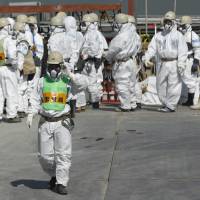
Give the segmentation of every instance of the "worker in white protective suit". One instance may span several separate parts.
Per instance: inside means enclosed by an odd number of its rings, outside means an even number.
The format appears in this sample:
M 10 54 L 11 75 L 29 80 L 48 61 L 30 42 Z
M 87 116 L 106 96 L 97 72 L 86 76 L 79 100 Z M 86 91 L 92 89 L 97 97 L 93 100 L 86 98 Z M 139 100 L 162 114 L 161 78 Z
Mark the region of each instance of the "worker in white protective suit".
M 25 24 L 20 22 L 16 22 L 13 28 L 14 30 L 12 38 L 16 41 L 17 55 L 18 64 L 17 69 L 18 90 L 18 95 L 19 99 L 18 103 L 18 116 L 21 118 L 25 117 L 28 109 L 28 97 L 27 93 L 28 83 L 28 76 L 24 74 L 23 67 L 25 60 L 25 56 L 27 53 L 29 48 L 29 44 L 27 40 L 26 41 L 25 30 Z
M 4 103 L 6 99 L 6 121 L 12 123 L 19 122 L 21 121 L 18 116 L 17 114 L 18 100 L 17 78 L 16 74 L 17 66 L 16 47 L 15 42 L 10 36 L 8 32 L 9 28 L 9 24 L 6 18 L 0 18 L 0 121 L 2 121 L 3 117 L 3 113 Z
M 30 44 L 31 44 L 32 41 L 29 36 L 30 32 L 30 29 L 27 23 L 28 19 L 28 16 L 24 14 L 19 14 L 21 15 L 17 15 L 16 20 L 16 22 L 19 22 L 24 24 L 25 28 L 25 33 L 26 41 L 27 39 Z
M 81 48 L 83 44 L 83 36 L 81 32 L 77 31 L 77 25 L 76 20 L 75 18 L 71 16 L 68 16 L 64 18 L 64 24 L 66 32 L 65 33 L 63 39 L 63 43 L 61 47 L 60 45 L 60 50 L 63 55 L 65 63 L 65 64 L 71 72 L 76 72 L 78 71 L 77 64 L 79 59 L 80 51 Z M 75 89 L 76 88 L 72 88 L 71 97 L 70 96 L 71 115 L 73 117 L 75 117 L 76 105 L 77 93 Z M 84 91 L 81 91 L 80 94 L 84 93 Z
M 102 71 L 103 70 L 102 57 L 106 48 L 106 43 L 105 39 L 101 33 L 99 31 L 97 27 L 98 23 L 98 16 L 93 13 L 91 14 L 87 14 L 83 16 L 82 29 L 83 31 L 85 28 L 84 42 L 81 51 L 81 57 L 85 62 L 84 68 L 82 73 L 88 76 L 90 83 L 90 84 L 87 89 L 88 94 L 89 92 L 89 97 L 90 101 L 92 104 L 93 109 L 99 109 L 99 106 L 101 98 L 103 94 L 102 89 L 103 89 L 101 84 L 103 80 Z
M 55 16 L 51 18 L 51 20 L 50 25 L 51 23 L 50 30 L 50 38 L 49 38 L 47 46 L 48 46 L 48 52 L 56 51 L 60 51 L 60 46 L 62 45 L 63 41 L 63 36 L 65 33 L 65 31 L 63 19 L 62 17 L 57 17 Z
M 181 88 L 182 84 L 181 81 L 181 77 L 184 73 L 187 57 L 187 45 L 184 36 L 177 30 L 176 21 L 176 16 L 174 12 L 170 11 L 164 15 L 164 30 L 155 34 L 150 43 L 147 51 L 144 58 L 145 64 L 147 66 L 152 66 L 151 58 L 155 57 L 157 56 L 161 63 L 159 71 L 157 69 L 157 83 L 158 95 L 163 105 L 163 108 L 159 109 L 162 112 L 174 112 L 175 110 L 181 94 Z
M 133 36 L 131 37 L 135 37 L 137 38 L 136 43 L 137 41 L 137 52 L 133 52 L 135 53 L 132 58 L 134 63 L 133 67 L 134 67 L 135 72 L 136 76 L 135 91 L 136 99 L 137 109 L 141 109 L 141 104 L 142 92 L 141 88 L 139 84 L 139 72 L 141 69 L 142 62 L 139 61 L 141 61 L 140 54 L 142 47 L 141 39 L 138 33 L 137 34 L 136 25 L 136 20 L 134 16 L 128 15 L 128 23 L 130 27 L 130 28 L 133 32 Z M 137 61 L 135 56 L 136 56 L 137 54 Z M 138 59 L 139 62 L 137 62 Z M 134 82 L 135 81 L 131 82 L 134 83 Z
M 192 30 L 191 23 L 192 25 L 192 18 L 189 16 L 182 16 L 180 21 L 180 25 L 179 29 L 183 34 L 187 43 L 188 49 L 188 56 L 186 64 L 186 68 L 183 76 L 182 77 L 183 82 L 184 82 L 188 89 L 188 98 L 186 102 L 181 105 L 188 106 L 192 106 L 194 102 L 194 97 L 198 82 L 197 83 L 197 78 L 199 66 L 200 54 L 200 39 L 198 35 L 193 31 Z
M 29 16 L 27 22 L 28 26 L 29 24 L 30 31 L 28 35 L 29 37 L 28 41 L 32 41 L 30 43 L 31 51 L 32 49 L 33 58 L 35 63 L 36 69 L 36 73 L 34 77 L 35 79 L 39 79 L 41 74 L 41 65 L 44 52 L 44 48 L 43 39 L 41 35 L 38 32 L 37 20 L 35 16 Z
M 124 112 L 133 111 L 137 108 L 136 102 L 135 87 L 136 80 L 136 76 L 134 68 L 134 62 L 132 58 L 132 57 L 136 57 L 135 56 L 138 51 L 138 39 L 137 37 L 133 37 L 133 34 L 135 34 L 131 28 L 130 30 L 130 24 L 128 24 L 128 16 L 125 14 L 120 13 L 122 14 L 117 14 L 115 18 L 116 26 L 115 26 L 118 31 L 119 31 L 117 35 L 113 38 L 109 46 L 109 49 L 107 55 L 106 53 L 106 58 L 109 62 L 109 63 L 113 64 L 113 77 L 115 81 L 116 92 L 118 93 L 118 97 L 120 101 L 121 105 L 120 106 L 116 111 L 120 111 Z
M 87 77 L 79 74 L 74 74 L 69 71 L 64 65 L 64 61 L 62 55 L 58 52 L 50 52 L 47 62 L 47 71 L 45 76 L 41 78 L 38 83 L 35 87 L 30 101 L 29 114 L 27 118 L 27 123 L 28 127 L 31 127 L 33 118 L 33 116 L 39 113 L 41 117 L 39 123 L 39 133 L 38 137 L 39 147 L 38 151 L 39 159 L 41 165 L 43 169 L 51 178 L 49 185 L 50 189 L 62 195 L 66 195 L 68 191 L 67 190 L 67 186 L 69 179 L 69 171 L 71 164 L 71 131 L 74 125 L 70 117 L 70 106 L 66 103 L 70 92 L 71 84 L 76 84 L 76 89 L 81 90 L 88 86 L 88 82 Z

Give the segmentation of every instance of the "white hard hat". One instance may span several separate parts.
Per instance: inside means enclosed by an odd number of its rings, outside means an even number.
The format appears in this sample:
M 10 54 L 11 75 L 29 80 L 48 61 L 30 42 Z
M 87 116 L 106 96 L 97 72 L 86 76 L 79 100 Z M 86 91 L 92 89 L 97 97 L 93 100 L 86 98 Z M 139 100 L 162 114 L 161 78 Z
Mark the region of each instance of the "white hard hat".
M 164 20 L 167 20 L 165 19 L 170 20 L 175 20 L 176 18 L 176 14 L 172 11 L 168 11 L 164 16 Z
M 56 16 L 59 17 L 65 18 L 67 15 L 65 12 L 61 11 L 59 12 L 58 12 Z
M 61 17 L 55 16 L 51 18 L 51 25 L 54 26 L 63 26 L 64 25 L 63 18 Z
M 37 24 L 37 20 L 35 16 L 29 16 L 27 22 L 27 23 L 32 24 Z
M 85 22 L 93 22 L 92 16 L 90 14 L 86 14 L 84 15 L 83 16 L 82 21 Z
M 192 24 L 192 18 L 189 16 L 182 16 L 180 22 L 182 25 L 185 24 Z
M 19 22 L 23 23 L 27 23 L 28 18 L 27 15 L 21 14 L 17 16 L 16 21 Z
M 7 19 L 8 18 L 0 18 L 0 28 L 2 28 L 8 25 L 9 23 Z
M 98 22 L 99 20 L 98 15 L 95 13 L 91 13 L 88 15 L 90 15 L 93 21 L 94 22 Z
M 16 22 L 14 25 L 14 30 L 17 31 L 24 31 L 25 29 L 25 24 L 20 22 Z
M 126 14 L 120 13 L 115 16 L 115 21 L 120 24 L 123 24 L 128 23 L 128 16 Z
M 56 51 L 53 51 L 49 54 L 47 62 L 49 64 L 59 64 L 63 63 L 63 57 L 61 53 Z
M 136 21 L 136 20 L 134 16 L 130 15 L 128 15 L 128 22 L 130 23 L 134 23 L 135 25 Z

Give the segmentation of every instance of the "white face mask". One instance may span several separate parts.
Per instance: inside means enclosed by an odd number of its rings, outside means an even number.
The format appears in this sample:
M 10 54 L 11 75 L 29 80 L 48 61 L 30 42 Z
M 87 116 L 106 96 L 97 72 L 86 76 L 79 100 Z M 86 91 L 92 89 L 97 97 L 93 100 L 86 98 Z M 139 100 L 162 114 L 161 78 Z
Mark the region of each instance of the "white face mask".
M 91 23 L 89 22 L 82 22 L 81 25 L 81 30 L 84 32 L 86 32 Z
M 5 25 L 7 26 L 4 26 L 3 31 L 4 29 L 5 33 L 9 35 L 10 34 L 10 30 L 9 25 Z
M 29 25 L 27 24 L 25 24 L 25 31 L 30 31 Z
M 164 26 L 164 30 L 168 31 L 172 29 L 171 28 L 172 26 L 168 24 L 165 24 Z
M 184 34 L 187 32 L 190 26 L 191 25 L 186 24 L 184 25 L 180 25 L 178 29 L 180 29 L 178 30 Z
M 170 31 L 172 29 L 173 25 L 173 21 L 169 20 L 165 20 L 167 21 L 164 20 L 164 29 L 166 31 Z
M 114 32 L 119 32 L 122 26 L 122 24 L 116 23 L 115 22 L 113 26 L 114 28 Z
M 57 70 L 51 70 L 50 74 L 51 78 L 56 79 L 58 75 L 56 71 Z

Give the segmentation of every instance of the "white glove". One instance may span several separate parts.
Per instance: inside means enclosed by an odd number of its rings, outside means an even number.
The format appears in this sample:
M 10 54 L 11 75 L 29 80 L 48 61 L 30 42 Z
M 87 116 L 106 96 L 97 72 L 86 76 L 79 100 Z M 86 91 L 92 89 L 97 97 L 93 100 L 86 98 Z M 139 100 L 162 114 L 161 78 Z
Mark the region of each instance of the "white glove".
M 88 58 L 88 54 L 81 54 L 81 58 L 84 60 L 86 60 Z
M 183 76 L 185 69 L 185 67 L 181 65 L 179 66 L 178 67 L 178 73 L 182 76 Z
M 67 66 L 63 71 L 65 75 L 69 76 L 73 81 L 75 77 L 74 72 L 73 74 Z
M 32 125 L 33 117 L 33 114 L 28 114 L 26 123 L 29 129 Z
M 148 60 L 145 60 L 145 63 L 146 67 L 153 67 L 154 65 L 154 63 Z

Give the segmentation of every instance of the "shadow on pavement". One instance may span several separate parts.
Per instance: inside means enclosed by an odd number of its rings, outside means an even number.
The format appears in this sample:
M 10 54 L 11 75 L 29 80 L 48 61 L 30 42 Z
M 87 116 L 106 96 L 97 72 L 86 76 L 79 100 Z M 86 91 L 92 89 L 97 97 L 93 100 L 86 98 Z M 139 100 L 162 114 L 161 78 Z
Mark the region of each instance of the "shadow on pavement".
M 23 186 L 28 187 L 32 189 L 47 189 L 48 187 L 48 181 L 35 180 L 27 179 L 20 179 L 22 180 L 18 180 L 10 182 L 10 184 L 14 187 L 19 187 L 25 185 Z

